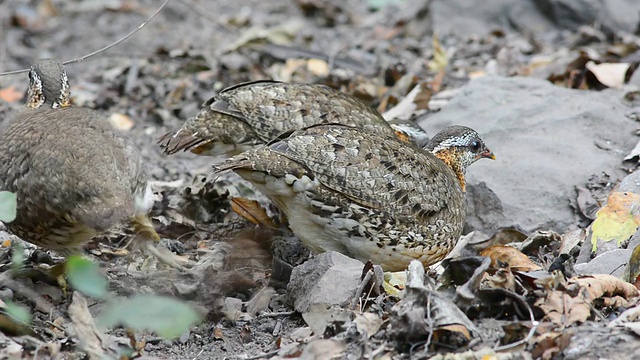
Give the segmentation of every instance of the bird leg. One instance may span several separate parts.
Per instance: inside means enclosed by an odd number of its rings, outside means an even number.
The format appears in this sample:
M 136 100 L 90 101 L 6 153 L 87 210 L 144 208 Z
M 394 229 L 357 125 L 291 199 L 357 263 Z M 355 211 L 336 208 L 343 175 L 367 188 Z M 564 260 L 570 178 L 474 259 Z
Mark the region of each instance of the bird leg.
M 146 215 L 135 215 L 131 220 L 131 224 L 133 225 L 133 229 L 136 235 L 140 235 L 147 240 L 156 241 L 154 242 L 160 241 L 160 237 L 155 230 L 151 221 Z
M 184 272 L 189 271 L 181 265 L 180 265 L 175 255 L 166 249 L 159 249 L 153 242 L 159 242 L 161 238 L 160 237 L 155 230 L 151 221 L 147 215 L 136 215 L 131 219 L 131 223 L 137 236 L 141 236 L 145 240 L 144 249 L 149 253 L 158 259 L 158 260 L 166 265 Z

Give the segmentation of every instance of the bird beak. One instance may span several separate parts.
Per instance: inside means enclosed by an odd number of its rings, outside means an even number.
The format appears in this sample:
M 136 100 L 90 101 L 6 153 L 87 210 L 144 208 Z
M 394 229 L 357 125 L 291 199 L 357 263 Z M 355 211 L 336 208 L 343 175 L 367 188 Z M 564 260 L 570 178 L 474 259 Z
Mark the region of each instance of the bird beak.
M 492 160 L 496 160 L 496 156 L 488 149 L 487 149 L 481 153 L 482 154 L 477 155 L 477 159 L 483 158 L 487 158 Z

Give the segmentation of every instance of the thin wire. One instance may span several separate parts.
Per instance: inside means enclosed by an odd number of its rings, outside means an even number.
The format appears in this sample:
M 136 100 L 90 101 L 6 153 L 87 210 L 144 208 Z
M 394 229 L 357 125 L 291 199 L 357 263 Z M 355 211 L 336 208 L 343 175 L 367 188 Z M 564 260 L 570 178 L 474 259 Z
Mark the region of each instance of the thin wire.
M 145 26 L 158 14 L 162 11 L 171 0 L 165 0 L 163 4 L 148 18 L 135 29 L 123 37 L 116 41 L 100 49 L 88 54 L 81 57 L 63 62 L 64 66 L 65 65 L 82 62 L 83 61 L 98 54 L 108 50 L 113 47 L 121 43 L 129 38 Z M 18 74 L 29 71 L 29 69 L 22 69 L 8 72 L 0 73 L 0 76 L 4 76 L 9 75 Z

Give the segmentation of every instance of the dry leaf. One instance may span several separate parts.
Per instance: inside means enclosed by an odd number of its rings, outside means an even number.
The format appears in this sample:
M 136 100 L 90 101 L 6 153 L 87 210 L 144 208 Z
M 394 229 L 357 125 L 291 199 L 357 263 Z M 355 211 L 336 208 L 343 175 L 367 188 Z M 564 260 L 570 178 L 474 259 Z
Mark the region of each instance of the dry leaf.
M 244 198 L 236 198 L 231 198 L 231 207 L 233 211 L 239 215 L 252 223 L 270 228 L 277 228 L 277 226 L 274 222 L 268 215 L 265 209 L 260 205 L 258 201 Z
M 14 86 L 10 86 L 0 90 L 0 100 L 1 100 L 8 103 L 13 103 L 18 101 L 22 98 L 23 94 L 22 92 L 16 90 Z
M 592 60 L 586 63 L 586 68 L 593 73 L 600 83 L 609 87 L 615 88 L 619 88 L 623 86 L 625 82 L 626 73 L 629 68 L 630 64 L 626 63 L 608 63 L 596 64 Z
M 111 122 L 117 129 L 125 131 L 132 129 L 135 124 L 134 123 L 129 116 L 124 114 L 118 113 L 114 113 L 110 115 L 109 119 Z
M 406 277 L 406 271 L 399 272 L 384 272 L 384 278 L 383 287 L 385 292 L 390 295 L 398 297 L 402 297 L 403 292 L 407 278 Z
M 480 286 L 481 289 L 496 289 L 498 288 L 508 290 L 514 292 L 516 291 L 516 284 L 515 277 L 508 267 L 499 269 L 492 275 L 486 272 L 483 275 Z
M 503 245 L 494 245 L 480 252 L 481 256 L 489 257 L 492 261 L 492 267 L 498 268 L 497 262 L 499 261 L 505 263 L 514 270 L 527 272 L 532 271 L 541 270 L 542 268 L 536 264 L 525 255 L 514 247 Z
M 633 250 L 632 254 L 627 265 L 625 272 L 625 280 L 633 284 L 636 288 L 640 289 L 640 245 L 637 245 Z
M 599 305 L 610 307 L 629 307 L 635 304 L 629 300 L 640 296 L 640 291 L 631 284 L 625 282 L 615 276 L 603 274 L 588 276 L 580 276 L 572 278 L 565 284 L 559 284 L 556 290 L 550 290 L 544 296 L 537 299 L 534 305 L 543 311 L 546 319 L 558 325 L 567 326 L 587 321 L 591 316 L 591 311 L 597 299 Z
M 448 66 L 448 61 L 445 50 L 442 47 L 436 34 L 434 33 L 432 40 L 433 48 L 434 50 L 433 59 L 429 61 L 427 65 L 430 70 L 439 72 L 444 70 Z
M 323 77 L 327 76 L 329 74 L 330 70 L 328 63 L 326 61 L 319 59 L 309 59 L 306 64 L 307 68 L 313 75 Z
M 223 335 L 222 329 L 218 326 L 217 325 L 214 329 L 214 339 L 220 340 L 224 338 Z
M 358 330 L 361 334 L 366 334 L 367 338 L 369 338 L 377 333 L 384 321 L 377 315 L 373 313 L 368 313 L 358 314 L 356 313 L 354 321 Z
M 640 158 L 640 142 L 638 142 L 635 147 L 631 151 L 628 155 L 625 156 L 624 160 L 627 161 L 633 160 L 635 158 Z
M 640 203 L 640 195 L 629 192 L 612 192 L 607 199 L 607 204 L 597 212 L 595 221 L 591 224 L 591 241 L 593 245 L 592 252 L 596 252 L 599 244 L 615 240 L 617 243 L 618 247 L 635 233 L 640 222 L 640 215 L 636 209 Z

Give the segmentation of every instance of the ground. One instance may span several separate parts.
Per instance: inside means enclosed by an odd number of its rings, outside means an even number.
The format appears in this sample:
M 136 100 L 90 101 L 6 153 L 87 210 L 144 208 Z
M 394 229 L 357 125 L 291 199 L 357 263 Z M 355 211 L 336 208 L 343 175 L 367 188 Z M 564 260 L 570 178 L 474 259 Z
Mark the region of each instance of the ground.
M 327 84 L 357 97 L 382 112 L 395 108 L 398 118 L 430 115 L 447 103 L 448 93 L 483 75 L 532 76 L 552 81 L 559 86 L 594 92 L 612 85 L 604 75 L 584 70 L 589 57 L 629 64 L 622 82 L 628 82 L 638 63 L 637 19 L 609 10 L 555 7 L 556 12 L 530 2 L 503 8 L 501 2 L 475 9 L 460 1 L 367 1 L 347 0 L 227 1 L 173 0 L 145 27 L 114 48 L 67 67 L 75 105 L 93 108 L 112 116 L 141 150 L 158 200 L 151 215 L 165 245 L 186 260 L 196 263 L 194 274 L 179 274 L 134 250 L 124 257 L 111 254 L 128 238 L 117 234 L 90 244 L 87 251 L 100 265 L 114 294 L 125 296 L 142 292 L 166 294 L 188 301 L 206 315 L 205 321 L 171 342 L 143 332 L 134 335 L 147 358 L 180 359 L 262 358 L 278 357 L 327 358 L 333 352 L 345 358 L 425 358 L 449 351 L 467 351 L 478 359 L 483 351 L 499 358 L 598 358 L 616 350 L 618 359 L 639 349 L 635 334 L 620 327 L 607 327 L 598 321 L 634 306 L 638 295 L 612 278 L 592 280 L 607 284 L 615 295 L 590 294 L 589 302 L 565 295 L 580 285 L 569 265 L 560 264 L 566 279 L 534 287 L 535 277 L 517 272 L 549 267 L 558 260 L 569 231 L 587 226 L 596 215 L 562 228 L 552 228 L 565 236 L 500 229 L 490 242 L 500 245 L 499 235 L 528 244 L 517 248 L 536 262 L 522 260 L 508 276 L 495 261 L 483 282 L 518 296 L 493 293 L 470 285 L 476 278 L 470 274 L 454 284 L 475 294 L 465 303 L 459 290 L 454 304 L 441 299 L 419 280 L 405 296 L 404 307 L 423 306 L 426 295 L 435 305 L 463 309 L 474 324 L 465 324 L 453 310 L 454 323 L 468 328 L 411 334 L 415 313 L 405 314 L 396 297 L 381 293 L 364 302 L 352 319 L 331 324 L 324 333 L 324 340 L 314 339 L 316 347 L 303 346 L 312 338 L 306 325 L 314 322 L 294 311 L 285 291 L 287 273 L 279 280 L 271 266 L 281 258 L 296 266 L 307 255 L 288 235 L 243 221 L 230 210 L 229 197 L 240 195 L 265 200 L 244 186 L 233 175 L 211 176 L 211 165 L 220 159 L 184 153 L 166 157 L 157 145 L 158 138 L 198 112 L 200 105 L 224 87 L 244 81 L 266 79 Z M 74 59 L 114 42 L 143 23 L 162 2 L 145 0 L 75 1 L 0 0 L 0 71 L 27 69 L 36 58 Z M 6 354 L 34 357 L 34 352 L 62 359 L 83 359 L 69 314 L 72 296 L 41 280 L 19 280 L 56 307 L 50 314 L 36 307 L 23 293 L 1 290 L 0 298 L 26 304 L 34 313 L 33 332 L 13 342 L 3 337 L 2 344 L 22 347 Z M 0 77 L 0 120 L 21 108 L 28 82 L 26 73 Z M 553 318 L 556 299 L 601 307 L 571 320 Z M 112 355 L 132 344 L 124 329 L 107 330 L 110 341 L 104 352 Z M 594 198 L 605 198 L 611 188 L 607 181 L 583 181 Z M 363 336 L 363 313 L 385 322 L 382 330 Z M 527 343 L 496 355 L 495 347 L 522 339 Z M 105 303 L 88 299 L 91 314 L 98 314 Z M 461 347 L 453 338 L 469 333 L 475 339 Z M 403 102 L 417 83 L 423 86 L 414 101 Z M 581 44 L 590 44 L 590 52 L 577 59 L 573 56 Z M 467 229 L 490 234 L 495 231 L 471 222 Z M 455 266 L 481 268 L 476 258 Z M 434 335 L 443 346 L 424 347 Z M 586 212 L 578 195 L 576 216 Z M 9 264 L 8 249 L 3 249 L 3 264 Z M 529 315 L 542 323 L 537 329 Z M 532 251 L 531 243 L 544 245 Z M 26 245 L 29 256 L 35 249 Z

